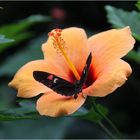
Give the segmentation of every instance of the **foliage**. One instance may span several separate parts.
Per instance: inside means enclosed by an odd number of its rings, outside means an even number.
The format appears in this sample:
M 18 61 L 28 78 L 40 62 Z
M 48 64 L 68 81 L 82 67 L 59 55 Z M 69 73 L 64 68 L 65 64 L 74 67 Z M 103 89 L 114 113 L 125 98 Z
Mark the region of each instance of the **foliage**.
M 127 26 L 131 26 L 130 27 L 135 38 L 140 41 L 140 13 L 139 13 L 135 11 L 130 11 L 132 12 L 125 11 L 121 9 L 116 8 L 112 6 L 105 6 L 105 8 L 107 12 L 107 18 L 109 23 L 111 23 L 111 25 L 115 28 L 122 28 Z
M 89 108 L 85 108 L 88 103 L 87 101 L 85 106 L 81 107 L 78 111 L 73 114 L 68 116 L 69 117 L 53 118 L 40 116 L 38 112 L 36 111 L 35 106 L 37 99 L 22 99 L 16 98 L 16 91 L 8 87 L 7 84 L 11 79 L 14 75 L 18 69 L 26 63 L 33 60 L 42 59 L 43 55 L 41 51 L 41 44 L 47 40 L 47 36 L 46 33 L 38 36 L 33 39 L 31 38 L 36 33 L 29 30 L 32 26 L 38 23 L 45 22 L 50 22 L 51 18 L 47 16 L 39 15 L 33 15 L 24 19 L 7 24 L 0 27 L 0 54 L 5 53 L 9 47 L 14 47 L 16 46 L 20 48 L 16 50 L 12 55 L 7 55 L 4 61 L 1 62 L 0 69 L 0 83 L 1 81 L 0 88 L 1 93 L 0 96 L 0 119 L 1 123 L 0 124 L 2 127 L 9 128 L 9 132 L 14 133 L 14 131 L 17 131 L 17 137 L 18 135 L 19 126 L 25 127 L 26 133 L 30 130 L 26 130 L 29 120 L 29 125 L 32 130 L 32 124 L 35 131 L 31 132 L 32 138 L 60 138 L 64 137 L 63 134 L 67 125 L 72 124 L 76 125 L 77 118 L 82 120 L 91 122 L 98 123 L 102 121 L 105 121 L 110 112 L 115 116 L 118 112 L 110 110 L 103 105 L 99 103 L 95 104 L 95 101 L 96 100 L 91 99 L 91 102 L 94 102 Z M 117 28 L 121 28 L 129 25 L 132 30 L 133 35 L 138 42 L 140 41 L 140 12 L 138 11 L 126 11 L 122 9 L 117 8 L 107 5 L 105 9 L 107 13 L 107 18 L 112 27 Z M 130 60 L 135 63 L 140 64 L 140 55 L 139 46 L 136 47 L 139 48 L 128 53 L 128 54 L 124 59 Z M 128 85 L 135 91 L 140 92 L 139 86 L 140 82 L 139 77 L 135 77 L 135 75 L 132 75 L 128 81 Z M 140 10 L 140 0 L 139 0 L 136 5 L 139 10 Z M 131 92 L 127 86 L 128 89 L 122 92 L 127 93 Z M 23 138 L 29 138 L 25 135 L 21 134 L 19 135 Z M 21 49 L 20 44 L 24 42 L 25 46 Z M 132 98 L 131 102 L 133 103 L 131 105 L 132 109 L 135 104 Z M 93 31 L 88 29 L 88 34 L 98 31 Z M 120 119 L 117 119 L 117 123 L 119 124 Z M 38 137 L 38 130 L 41 133 Z M 136 110 L 140 109 L 136 105 Z M 6 127 L 8 122 L 10 127 Z M 6 138 L 11 138 L 9 134 Z M 109 97 L 104 99 L 107 100 L 111 98 Z M 44 129 L 44 133 L 42 133 L 42 128 Z M 138 103 L 140 98 L 137 98 Z M 18 127 L 13 127 L 18 124 Z M 112 96 L 119 96 L 117 94 Z M 115 98 L 114 101 L 118 101 Z M 124 120 L 127 120 L 124 116 Z M 21 121 L 15 121 L 19 119 Z M 136 74 L 135 69 L 134 74 Z M 136 93 L 133 94 L 136 96 Z M 0 10 L 2 9 L 0 6 Z M 121 104 L 121 100 L 119 103 Z M 124 123 L 124 121 L 121 122 Z
M 29 38 L 34 34 L 28 31 L 26 31 L 29 27 L 36 23 L 45 22 L 49 22 L 51 20 L 50 17 L 41 15 L 33 15 L 31 16 L 30 16 L 27 18 L 14 23 L 5 25 L 0 27 L 0 34 L 2 34 L 9 38 L 11 38 L 15 40 L 16 41 L 12 42 L 9 40 L 10 43 L 5 44 L 1 45 L 0 46 L 0 52 L 4 50 L 13 45 L 15 45 L 20 42 Z
M 16 53 L 13 55 L 8 57 L 6 61 L 2 64 L 0 68 L 1 70 L 0 76 L 7 75 L 14 75 L 17 70 L 26 63 L 32 60 L 39 59 L 43 58 L 40 45 L 47 40 L 46 35 L 43 35 L 39 37 L 34 39 L 24 48 L 17 53 Z M 9 67 L 12 67 L 12 69 L 9 69 Z
M 140 63 L 140 53 L 135 51 L 135 50 L 131 51 L 130 51 L 125 58 L 130 59 L 128 60 L 133 60 L 133 61 L 138 63 L 139 65 Z
M 42 58 L 41 47 L 40 49 L 41 44 L 47 40 L 46 35 L 38 37 L 33 40 L 31 40 L 29 44 L 21 50 L 20 50 L 12 56 L 8 56 L 4 63 L 0 66 L 1 71 L 0 76 L 13 76 L 16 71 L 23 65 L 29 61 Z M 0 33 L 5 35 L 9 38 L 12 38 L 16 41 L 9 44 L 6 44 L 0 47 L 0 51 L 4 51 L 8 46 L 14 45 L 28 38 L 29 38 L 32 33 L 27 30 L 29 27 L 35 23 L 42 22 L 50 21 L 50 18 L 46 16 L 38 15 L 34 15 L 27 18 L 16 23 L 13 23 L 8 25 L 4 25 L 4 26 L 0 28 Z M 19 102 L 19 106 L 5 110 L 1 110 L 0 113 L 0 120 L 10 120 L 29 119 L 36 119 L 40 116 L 36 112 L 34 104 L 27 101 L 21 102 Z M 71 116 L 74 117 L 89 120 L 98 123 L 98 122 L 103 120 L 104 116 L 108 115 L 108 110 L 100 104 L 96 104 L 98 105 L 93 105 L 91 109 L 88 110 L 84 109 L 78 111 Z M 123 10 L 119 10 L 113 7 L 107 5 L 106 9 L 108 13 L 108 18 L 110 23 L 117 28 L 123 27 L 127 25 L 127 19 L 123 19 L 126 15 L 127 14 L 131 17 L 135 16 L 134 17 L 136 21 L 139 19 L 135 18 L 139 15 L 135 12 L 131 14 L 132 13 L 124 12 Z M 138 33 L 135 33 L 136 29 L 135 30 L 136 26 L 133 25 L 134 34 L 137 34 L 138 37 Z M 119 17 L 120 13 L 123 16 Z M 134 53 L 132 54 L 135 57 Z
M 71 116 L 76 117 L 87 120 L 92 121 L 97 123 L 103 120 L 105 118 L 99 113 L 102 112 L 102 114 L 106 115 L 104 116 L 108 115 L 108 109 L 101 105 L 102 104 L 97 104 L 96 106 L 96 110 L 94 105 L 93 108 L 92 107 L 89 111 L 84 108 L 82 108 L 80 109 Z
M 130 11 L 132 12 L 125 11 L 121 9 L 116 8 L 112 6 L 105 6 L 105 8 L 107 12 L 107 18 L 109 23 L 115 28 L 122 28 L 127 26 L 131 26 L 130 27 L 132 31 L 133 36 L 135 37 L 137 41 L 140 41 L 140 13 L 136 11 Z M 132 60 L 139 64 L 140 64 L 140 56 L 139 52 L 137 52 L 134 50 L 132 50 L 132 51 L 128 53 L 129 54 L 124 57 L 130 60 Z M 140 2 L 138 0 L 137 7 L 138 7 Z
M 38 119 L 39 118 L 39 114 L 38 116 L 37 112 L 31 113 L 29 112 L 28 114 L 27 110 L 29 109 L 25 108 L 20 108 L 16 109 L 18 108 L 13 109 L 15 108 L 7 110 L 1 111 L 0 112 L 0 121 L 7 121 L 20 120 L 25 119 L 23 120 L 28 119 Z
M 138 0 L 136 4 L 137 7 L 140 11 L 140 0 Z
M 4 35 L 0 35 L 0 44 L 7 43 L 15 41 L 14 40 L 5 38 L 5 36 Z

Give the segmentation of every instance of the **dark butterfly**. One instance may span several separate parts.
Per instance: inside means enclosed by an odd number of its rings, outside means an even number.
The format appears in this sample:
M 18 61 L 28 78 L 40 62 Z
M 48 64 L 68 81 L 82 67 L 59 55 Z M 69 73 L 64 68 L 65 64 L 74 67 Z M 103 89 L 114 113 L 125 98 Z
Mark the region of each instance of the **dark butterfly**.
M 90 53 L 86 61 L 86 63 L 82 72 L 82 74 L 80 80 L 75 81 L 77 82 L 72 83 L 61 78 L 57 76 L 56 75 L 41 71 L 35 71 L 33 72 L 33 76 L 36 81 L 40 82 L 51 89 L 59 94 L 66 96 L 74 96 L 75 100 L 77 98 L 79 93 L 82 92 L 82 88 L 84 85 L 87 78 L 88 72 L 91 62 L 92 58 L 92 54 Z

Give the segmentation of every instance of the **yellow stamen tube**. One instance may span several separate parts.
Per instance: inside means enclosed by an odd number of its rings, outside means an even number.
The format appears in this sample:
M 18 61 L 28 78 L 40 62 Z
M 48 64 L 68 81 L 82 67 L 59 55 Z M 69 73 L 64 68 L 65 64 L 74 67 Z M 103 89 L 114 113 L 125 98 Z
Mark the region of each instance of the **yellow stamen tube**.
M 76 69 L 74 65 L 69 58 L 63 48 L 64 48 L 63 43 L 61 43 L 61 38 L 60 40 L 61 35 L 61 31 L 62 33 L 61 29 L 57 30 L 59 29 L 51 31 L 48 35 L 54 38 L 51 39 L 56 42 L 55 43 L 60 50 L 66 61 L 69 67 L 73 73 L 76 79 L 79 80 L 80 80 L 80 76 Z
M 60 49 L 65 59 L 66 60 L 68 65 L 72 71 L 75 76 L 76 79 L 79 80 L 80 80 L 80 76 L 75 67 L 67 55 L 64 50 L 61 46 L 59 42 L 58 43 L 59 49 Z

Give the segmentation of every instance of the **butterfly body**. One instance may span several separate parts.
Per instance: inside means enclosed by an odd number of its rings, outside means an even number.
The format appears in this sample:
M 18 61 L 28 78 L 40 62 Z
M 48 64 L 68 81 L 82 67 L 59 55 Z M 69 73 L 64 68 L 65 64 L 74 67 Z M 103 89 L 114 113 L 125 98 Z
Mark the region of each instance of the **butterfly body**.
M 34 79 L 39 82 L 45 85 L 46 86 L 59 94 L 66 96 L 72 96 L 76 99 L 77 98 L 79 93 L 82 92 L 83 87 L 87 78 L 88 72 L 90 65 L 92 57 L 91 52 L 88 57 L 84 68 L 82 72 L 80 80 L 78 80 L 73 83 L 70 82 L 57 76 L 56 75 L 41 71 L 34 71 L 33 74 Z

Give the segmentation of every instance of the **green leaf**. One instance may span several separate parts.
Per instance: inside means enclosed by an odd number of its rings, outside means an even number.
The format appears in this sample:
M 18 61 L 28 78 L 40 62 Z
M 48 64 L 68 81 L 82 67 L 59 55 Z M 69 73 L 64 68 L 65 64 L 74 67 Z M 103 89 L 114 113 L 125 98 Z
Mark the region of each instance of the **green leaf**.
M 134 50 L 130 51 L 125 57 L 127 59 L 133 60 L 135 62 L 139 64 L 140 64 L 140 54 Z
M 30 44 L 18 52 L 14 54 L 11 56 L 7 57 L 7 59 L 0 67 L 0 76 L 7 75 L 14 75 L 17 71 L 20 68 L 25 64 L 30 61 L 38 59 L 43 59 L 43 54 L 41 50 L 41 47 L 42 43 L 46 41 L 47 39 L 46 35 L 42 35 L 44 36 L 41 36 L 37 38 L 36 38 L 29 43 Z
M 103 117 L 100 113 L 102 112 L 103 115 L 104 113 L 105 117 L 108 113 L 108 109 L 99 104 L 97 104 L 96 107 L 96 109 L 93 109 L 93 108 L 89 110 L 89 111 L 83 108 L 80 108 L 78 111 L 71 115 L 72 117 L 76 117 L 87 120 L 92 121 L 97 123 L 103 119 Z M 98 112 L 99 111 L 101 112 Z
M 29 27 L 36 23 L 45 22 L 49 22 L 51 20 L 50 17 L 41 15 L 32 15 L 25 19 L 17 22 L 15 23 L 10 24 L 2 26 L 1 28 L 0 26 L 0 34 L 4 34 L 6 37 L 14 39 L 15 41 L 11 43 L 1 45 L 0 48 L 0 52 L 7 48 L 8 47 L 9 47 L 18 43 L 32 36 L 32 33 L 28 31 L 26 31 Z
M 51 20 L 50 17 L 41 15 L 34 15 L 30 16 L 27 18 L 19 21 L 19 22 L 11 24 L 5 25 L 4 26 L 0 28 L 0 33 L 2 33 L 9 36 L 12 36 L 20 32 L 24 31 L 32 25 L 36 23 L 42 22 L 46 22 L 47 20 L 47 22 Z
M 5 35 L 0 35 L 0 44 L 7 43 L 15 41 L 14 40 L 6 38 L 5 39 Z
M 17 98 L 16 101 L 16 107 L 15 105 L 13 106 L 12 104 L 7 107 L 8 108 L 2 109 L 1 107 L 0 112 L 0 121 L 9 121 L 18 120 L 33 119 L 39 119 L 40 117 L 40 116 L 36 109 L 36 103 L 37 99 L 42 95 L 29 99 Z
M 121 9 L 116 8 L 111 6 L 105 6 L 105 8 L 107 12 L 107 18 L 109 23 L 111 23 L 114 28 L 122 28 L 128 26 L 130 26 L 131 29 L 134 37 L 138 40 L 140 41 L 140 13 L 139 13 L 135 11 L 130 11 L 132 12 L 125 11 Z
M 138 0 L 136 4 L 136 6 L 138 9 L 139 11 L 140 9 L 140 0 Z
M 19 107 L 16 107 L 12 108 L 12 107 L 9 109 L 5 110 L 1 110 L 0 113 L 0 121 L 10 121 L 15 120 L 30 119 L 38 119 L 40 116 L 36 110 L 35 107 L 35 103 L 31 100 L 21 100 L 19 103 Z
M 38 119 L 39 118 L 39 114 L 35 112 L 33 113 L 34 112 L 30 113 L 26 113 L 25 111 L 25 114 L 22 110 L 23 109 L 10 109 L 8 110 L 0 111 L 0 121 L 11 121 L 16 120 L 31 119 Z M 21 112 L 21 110 L 22 111 L 22 115 Z
M 0 121 L 9 121 L 16 120 L 31 119 L 38 119 L 40 116 L 37 111 L 29 110 L 31 109 L 30 106 L 26 107 L 28 106 L 22 107 L 24 106 L 17 108 L 13 108 L 5 110 L 0 111 Z

